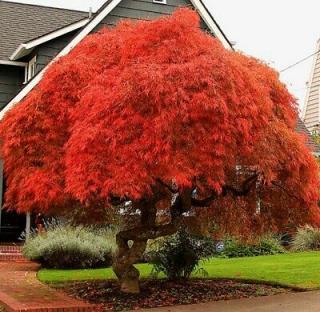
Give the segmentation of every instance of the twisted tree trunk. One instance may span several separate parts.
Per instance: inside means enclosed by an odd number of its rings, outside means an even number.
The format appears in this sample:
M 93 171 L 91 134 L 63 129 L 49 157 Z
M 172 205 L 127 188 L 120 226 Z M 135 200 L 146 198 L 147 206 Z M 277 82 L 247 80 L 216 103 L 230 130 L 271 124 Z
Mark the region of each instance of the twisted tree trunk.
M 137 261 L 141 260 L 149 239 L 155 239 L 163 236 L 176 234 L 183 219 L 183 213 L 191 211 L 191 207 L 207 207 L 220 196 L 226 196 L 230 194 L 237 197 L 246 196 L 255 185 L 258 175 L 256 172 L 244 180 L 239 188 L 232 186 L 225 185 L 220 195 L 213 191 L 209 197 L 201 199 L 193 197 L 192 192 L 194 188 L 184 189 L 180 191 L 175 189 L 159 180 L 158 187 L 154 189 L 152 198 L 142 200 L 133 204 L 134 210 L 139 209 L 141 213 L 140 225 L 129 230 L 119 232 L 116 239 L 118 247 L 118 251 L 114 260 L 113 269 L 120 282 L 122 292 L 130 293 L 140 293 L 139 282 L 139 272 L 134 266 Z M 169 204 L 171 219 L 170 223 L 163 225 L 156 225 L 156 216 L 157 212 L 156 205 L 159 201 L 167 198 Z M 176 199 L 171 204 L 172 194 L 176 194 Z
M 156 215 L 157 213 L 156 204 L 159 199 L 159 195 L 148 201 L 141 201 L 135 205 L 138 207 L 141 212 L 141 225 L 135 228 L 129 230 L 118 232 L 116 239 L 118 250 L 113 263 L 113 269 L 120 282 L 121 290 L 126 293 L 140 293 L 139 280 L 139 271 L 134 266 L 137 261 L 141 260 L 146 248 L 149 239 L 155 239 L 163 236 L 175 234 L 178 229 L 179 223 L 181 220 L 181 201 L 178 200 L 171 208 L 171 222 L 168 224 L 157 226 L 156 223 Z
M 119 280 L 122 292 L 129 293 L 140 293 L 139 281 L 139 277 L 140 273 L 134 266 L 137 261 L 141 259 L 146 248 L 147 240 L 133 240 L 133 243 L 131 247 L 129 245 L 129 240 L 125 237 L 124 232 L 120 232 L 117 236 L 117 240 L 118 250 L 113 265 L 113 269 L 115 273 Z

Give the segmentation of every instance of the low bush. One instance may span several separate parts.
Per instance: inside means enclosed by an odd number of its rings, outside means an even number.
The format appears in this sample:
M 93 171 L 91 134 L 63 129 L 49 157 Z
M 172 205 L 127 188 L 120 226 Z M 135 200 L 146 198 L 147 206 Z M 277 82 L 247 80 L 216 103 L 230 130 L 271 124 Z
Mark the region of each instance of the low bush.
M 190 234 L 184 230 L 180 230 L 177 234 L 169 237 L 160 239 L 149 246 L 148 255 L 149 260 L 153 265 L 153 273 L 157 275 L 162 272 L 170 279 L 174 280 L 183 278 L 184 279 L 189 278 L 193 271 L 198 268 L 200 260 L 212 256 L 214 251 L 215 245 L 211 239 L 201 237 Z
M 284 248 L 282 247 L 279 239 L 270 235 L 262 237 L 253 243 L 249 243 L 243 242 L 234 238 L 227 239 L 224 243 L 224 249 L 219 253 L 217 253 L 217 256 L 226 258 L 249 257 L 267 255 L 273 255 L 283 253 L 285 252 Z
M 305 226 L 307 227 L 300 228 L 294 238 L 292 244 L 292 250 L 295 251 L 305 251 L 320 250 L 320 229 L 309 226 Z
M 79 226 L 75 227 L 67 225 L 57 225 L 48 229 L 45 233 L 38 234 L 34 233 L 30 237 L 25 244 L 23 248 L 23 253 L 26 258 L 30 260 L 40 262 L 44 268 L 69 269 L 80 269 L 101 267 L 110 265 L 112 261 L 112 257 L 116 247 L 114 230 L 108 229 L 96 229 Z

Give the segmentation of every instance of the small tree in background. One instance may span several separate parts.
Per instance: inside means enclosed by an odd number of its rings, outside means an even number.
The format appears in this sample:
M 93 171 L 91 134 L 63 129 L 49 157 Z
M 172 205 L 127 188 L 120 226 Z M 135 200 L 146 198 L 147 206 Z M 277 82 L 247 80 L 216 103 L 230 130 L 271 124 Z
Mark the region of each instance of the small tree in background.
M 117 234 L 118 253 L 113 268 L 120 281 L 122 291 L 139 292 L 139 271 L 132 265 L 142 256 L 148 240 L 175 233 L 183 221 L 184 217 L 192 212 L 198 215 L 204 207 L 210 207 L 211 217 L 226 223 L 224 207 L 228 207 L 230 216 L 238 214 L 237 203 L 241 201 L 241 218 L 253 218 L 256 214 L 257 195 L 265 205 L 264 222 L 278 228 L 289 220 L 298 224 L 310 221 L 316 212 L 318 178 L 317 166 L 302 137 L 294 131 L 296 122 L 296 103 L 273 70 L 255 59 L 224 49 L 217 39 L 201 31 L 197 13 L 183 8 L 170 17 L 150 22 L 123 22 L 113 29 L 106 29 L 89 36 L 70 53 L 50 66 L 43 80 L 29 96 L 10 111 L 1 122 L 0 131 L 7 183 L 6 206 L 19 212 L 36 211 L 47 213 L 76 213 L 80 211 L 90 223 L 111 220 L 118 213 L 116 208 L 131 201 L 131 209 L 140 213 L 139 217 L 126 212 L 126 217 L 132 220 L 130 227 Z M 166 210 L 169 217 L 166 222 L 157 222 L 158 210 Z

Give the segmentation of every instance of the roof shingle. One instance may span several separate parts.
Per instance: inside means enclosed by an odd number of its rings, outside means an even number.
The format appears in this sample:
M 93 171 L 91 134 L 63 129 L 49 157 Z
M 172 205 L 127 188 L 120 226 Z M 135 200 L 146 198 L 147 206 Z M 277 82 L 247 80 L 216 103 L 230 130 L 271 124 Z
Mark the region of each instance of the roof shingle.
M 298 133 L 304 134 L 307 137 L 306 144 L 313 153 L 317 155 L 320 155 L 320 147 L 314 140 L 311 134 L 305 125 L 303 121 L 299 118 L 298 119 L 296 129 Z
M 0 39 L 0 60 L 9 60 L 9 56 L 15 51 L 20 44 L 27 42 L 67 26 L 88 17 L 88 13 L 84 12 L 63 9 L 26 4 L 10 2 L 0 0 L 0 28 L 1 32 Z

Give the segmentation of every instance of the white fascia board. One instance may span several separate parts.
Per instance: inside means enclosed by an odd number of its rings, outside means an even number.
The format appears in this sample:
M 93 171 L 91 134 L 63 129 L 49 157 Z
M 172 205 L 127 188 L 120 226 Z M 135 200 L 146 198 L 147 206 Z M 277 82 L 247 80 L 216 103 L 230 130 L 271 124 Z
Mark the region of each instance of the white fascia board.
M 25 47 L 27 45 L 23 44 L 18 45 L 20 46 L 13 52 L 13 54 L 8 58 L 13 61 L 16 60 L 17 60 L 29 54 L 32 51 L 28 51 Z
M 18 66 L 19 67 L 26 67 L 28 63 L 24 62 L 10 61 L 4 60 L 0 60 L 0 65 Z
M 67 46 L 57 55 L 57 58 L 67 55 L 71 50 L 85 38 L 89 33 L 97 27 L 102 20 L 123 0 L 113 0 L 93 19 L 91 21 Z
M 85 19 L 84 19 L 60 29 L 31 41 L 21 44 L 14 52 L 10 57 L 10 60 L 16 60 L 29 54 L 34 48 L 35 47 L 69 33 L 85 26 L 91 20 L 89 18 Z
M 202 0 L 190 0 L 191 2 L 197 10 L 200 15 L 212 33 L 216 35 L 216 36 L 221 42 L 225 48 L 231 50 L 232 46 L 229 41 L 225 38 L 225 36 L 221 31 L 218 26 L 201 1 Z

